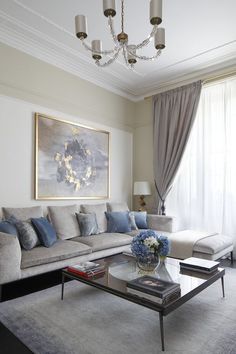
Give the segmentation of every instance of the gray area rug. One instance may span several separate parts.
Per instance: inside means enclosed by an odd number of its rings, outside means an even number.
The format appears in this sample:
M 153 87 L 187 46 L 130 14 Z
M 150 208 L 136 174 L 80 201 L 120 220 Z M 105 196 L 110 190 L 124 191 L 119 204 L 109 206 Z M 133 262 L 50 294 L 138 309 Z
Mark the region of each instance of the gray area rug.
M 60 286 L 55 287 L 0 304 L 0 320 L 7 327 L 25 344 L 36 354 L 154 354 L 161 353 L 159 329 L 159 318 L 157 313 L 150 310 L 77 282 L 65 283 L 65 301 L 60 300 Z M 171 314 L 164 318 L 166 346 L 166 353 L 195 354 L 199 353 L 230 354 L 236 353 L 236 269 L 227 268 L 225 278 L 226 298 L 222 300 L 221 285 L 220 280 Z

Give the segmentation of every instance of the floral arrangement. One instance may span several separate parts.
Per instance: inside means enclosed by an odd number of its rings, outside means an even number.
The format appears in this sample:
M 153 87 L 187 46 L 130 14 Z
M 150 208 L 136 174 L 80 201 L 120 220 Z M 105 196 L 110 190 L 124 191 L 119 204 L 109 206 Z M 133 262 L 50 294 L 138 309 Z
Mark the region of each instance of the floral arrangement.
M 166 236 L 158 235 L 157 231 L 151 230 L 145 230 L 140 232 L 137 236 L 133 238 L 133 240 L 131 244 L 131 250 L 133 255 L 134 255 L 139 259 L 143 259 L 147 258 L 151 256 L 159 256 L 164 257 L 168 255 L 170 248 L 170 244 L 168 239 Z

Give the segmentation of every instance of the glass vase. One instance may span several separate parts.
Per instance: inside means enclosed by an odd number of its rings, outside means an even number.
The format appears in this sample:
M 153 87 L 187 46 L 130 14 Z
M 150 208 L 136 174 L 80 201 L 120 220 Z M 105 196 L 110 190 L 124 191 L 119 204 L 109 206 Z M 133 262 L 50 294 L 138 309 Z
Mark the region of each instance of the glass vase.
M 160 260 L 158 255 L 152 254 L 145 257 L 137 257 L 137 264 L 140 269 L 146 271 L 153 271 L 159 264 Z

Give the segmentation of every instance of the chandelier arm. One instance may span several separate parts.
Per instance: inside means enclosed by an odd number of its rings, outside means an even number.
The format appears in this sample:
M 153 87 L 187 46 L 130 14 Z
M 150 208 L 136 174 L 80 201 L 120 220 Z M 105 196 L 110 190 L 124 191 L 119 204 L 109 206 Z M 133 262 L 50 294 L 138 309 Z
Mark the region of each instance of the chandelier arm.
M 115 45 L 114 49 L 110 50 L 97 51 L 95 52 L 96 54 L 107 55 L 114 54 L 116 52 L 117 48 Z M 85 49 L 93 53 L 94 53 L 94 51 L 91 46 L 87 43 L 86 43 L 84 39 L 82 40 L 81 41 L 82 45 L 86 48 Z
M 121 49 L 122 48 L 118 48 L 118 49 L 115 53 L 113 57 L 108 60 L 107 62 L 102 63 L 101 64 L 99 60 L 96 60 L 95 63 L 98 67 L 103 67 L 101 68 L 108 66 L 114 62 L 118 57 L 119 53 Z
M 129 68 L 129 65 L 127 55 L 127 45 L 123 45 L 122 48 L 123 55 L 125 62 L 125 63 Z
M 140 43 L 136 45 L 136 50 L 140 49 L 148 45 L 151 41 L 155 35 L 157 31 L 158 27 L 157 25 L 154 25 L 152 31 L 148 37 Z
M 143 56 L 138 55 L 131 51 L 127 48 L 127 52 L 133 56 L 134 57 L 141 60 L 147 60 L 145 61 L 152 60 L 153 60 L 157 58 L 161 55 L 161 50 L 159 49 L 154 56 L 151 57 Z
M 115 46 L 119 46 L 119 43 L 117 39 L 117 35 L 115 33 L 113 25 L 113 20 L 111 16 L 109 16 L 108 19 L 108 26 L 113 40 L 115 44 Z

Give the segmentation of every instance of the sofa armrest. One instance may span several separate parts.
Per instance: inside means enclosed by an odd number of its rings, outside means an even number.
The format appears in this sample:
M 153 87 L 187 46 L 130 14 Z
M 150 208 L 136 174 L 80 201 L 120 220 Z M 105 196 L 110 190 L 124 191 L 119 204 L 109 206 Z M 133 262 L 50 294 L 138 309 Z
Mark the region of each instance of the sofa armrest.
M 7 234 L 0 232 L 0 285 L 6 283 L 16 280 L 21 278 L 21 267 L 20 269 L 21 261 L 21 248 L 17 236 Z
M 152 214 L 148 214 L 147 216 L 147 220 L 148 228 L 159 231 L 168 232 L 172 233 L 178 231 L 177 220 L 175 217 L 169 216 L 160 215 Z

